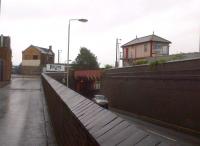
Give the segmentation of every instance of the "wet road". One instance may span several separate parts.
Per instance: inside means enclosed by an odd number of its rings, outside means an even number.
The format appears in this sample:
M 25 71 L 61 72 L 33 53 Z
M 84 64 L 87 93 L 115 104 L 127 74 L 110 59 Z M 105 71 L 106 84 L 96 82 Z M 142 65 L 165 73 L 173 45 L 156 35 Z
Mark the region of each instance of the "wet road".
M 122 117 L 131 123 L 132 123 L 141 129 L 149 133 L 154 135 L 159 138 L 163 139 L 163 141 L 165 141 L 169 143 L 173 146 L 200 146 L 200 139 L 194 136 L 182 133 L 174 130 L 157 125 L 154 124 L 140 119 L 136 117 L 132 116 L 128 116 L 127 113 L 123 113 L 122 111 L 114 109 L 112 109 L 118 116 Z
M 39 146 L 56 145 L 56 144 L 52 129 L 50 125 L 48 114 L 46 107 L 46 104 L 44 98 L 43 92 L 41 88 L 41 83 L 39 77 L 28 77 L 14 76 L 10 84 L 0 89 L 0 146 Z

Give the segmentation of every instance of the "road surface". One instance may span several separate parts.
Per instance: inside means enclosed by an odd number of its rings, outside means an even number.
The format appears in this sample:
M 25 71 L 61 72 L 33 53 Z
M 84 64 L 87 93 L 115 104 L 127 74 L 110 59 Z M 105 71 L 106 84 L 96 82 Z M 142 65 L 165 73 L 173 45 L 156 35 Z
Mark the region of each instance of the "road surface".
M 41 82 L 40 77 L 35 77 L 37 76 L 32 77 L 14 76 L 10 84 L 0 89 L 0 145 L 3 146 L 47 146 L 47 145 L 51 146 L 55 146 L 56 144 L 55 138 L 51 127 L 45 102 L 43 92 L 41 89 Z
M 160 138 L 164 141 L 168 142 L 170 145 L 174 146 L 200 146 L 200 139 L 196 137 L 186 134 L 180 132 L 167 128 L 157 125 L 151 123 L 137 118 L 133 116 L 129 116 L 125 113 L 122 111 L 115 109 L 110 109 L 114 112 L 119 116 L 125 119 L 131 123 L 135 125 L 141 129 L 149 133 L 154 135 L 159 138 Z

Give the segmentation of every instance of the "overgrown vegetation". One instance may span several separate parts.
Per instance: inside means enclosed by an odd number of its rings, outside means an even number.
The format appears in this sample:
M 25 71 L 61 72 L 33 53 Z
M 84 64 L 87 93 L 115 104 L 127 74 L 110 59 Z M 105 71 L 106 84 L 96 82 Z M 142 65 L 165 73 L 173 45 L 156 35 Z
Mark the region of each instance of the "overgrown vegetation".
M 179 60 L 184 58 L 184 57 L 183 53 L 179 53 L 181 54 L 175 54 L 174 57 L 173 55 L 171 59 L 174 60 Z
M 109 69 L 114 67 L 113 66 L 108 64 L 107 63 L 104 67 L 105 69 Z
M 140 65 L 147 64 L 149 65 L 151 69 L 155 69 L 157 65 L 163 64 L 168 62 L 169 61 L 177 60 L 181 60 L 185 58 L 184 53 L 178 53 L 180 54 L 176 54 L 167 56 L 163 56 L 156 59 L 157 58 L 153 58 L 156 60 L 144 60 L 146 59 L 141 60 L 137 60 L 134 64 L 135 65 Z
M 151 69 L 155 69 L 157 65 L 163 64 L 167 62 L 166 60 L 162 59 L 158 60 L 157 60 L 150 62 L 150 64 L 149 65 Z
M 137 65 L 148 64 L 148 61 L 146 60 L 139 60 L 134 63 Z

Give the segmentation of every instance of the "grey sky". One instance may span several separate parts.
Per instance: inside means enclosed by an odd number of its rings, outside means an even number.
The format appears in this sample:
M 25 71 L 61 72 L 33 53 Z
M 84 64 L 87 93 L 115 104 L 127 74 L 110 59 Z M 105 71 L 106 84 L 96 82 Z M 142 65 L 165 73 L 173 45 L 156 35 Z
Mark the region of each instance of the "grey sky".
M 18 65 L 21 61 L 21 56 L 22 50 L 26 49 L 31 44 L 43 47 L 53 46 L 53 49 L 56 54 L 58 49 L 62 49 L 61 57 L 61 61 L 64 62 L 67 56 L 67 33 L 68 19 L 73 18 L 86 18 L 90 21 L 86 23 L 76 22 L 72 22 L 71 27 L 71 36 L 70 59 L 74 60 L 81 46 L 87 47 L 89 49 L 96 55 L 101 65 L 106 64 L 114 64 L 115 58 L 115 40 L 117 37 L 122 39 L 122 44 L 135 38 L 136 34 L 138 37 L 152 34 L 153 30 L 156 34 L 171 41 L 170 53 L 189 52 L 193 52 L 198 51 L 198 45 L 200 29 L 200 0 L 164 0 L 166 1 L 157 0 L 78 0 L 2 0 L 2 13 L 0 19 L 0 33 L 11 36 L 13 55 L 13 63 Z

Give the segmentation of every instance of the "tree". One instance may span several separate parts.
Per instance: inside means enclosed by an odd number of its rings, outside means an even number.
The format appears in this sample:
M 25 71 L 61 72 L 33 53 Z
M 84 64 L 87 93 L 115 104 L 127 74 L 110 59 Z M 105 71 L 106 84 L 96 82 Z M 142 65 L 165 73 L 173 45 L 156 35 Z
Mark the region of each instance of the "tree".
M 80 47 L 80 52 L 76 58 L 75 61 L 72 62 L 72 68 L 77 69 L 98 69 L 99 67 L 99 65 L 97 61 L 97 57 L 91 52 L 87 48 L 83 47 L 81 49 Z
M 108 64 L 107 63 L 104 67 L 105 69 L 109 69 L 114 67 L 113 66 Z

